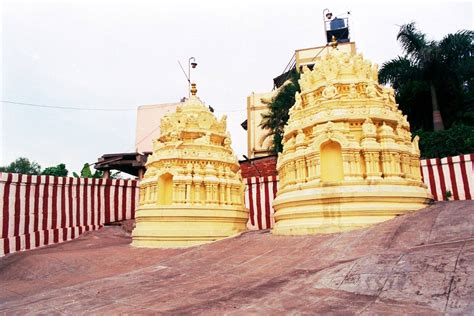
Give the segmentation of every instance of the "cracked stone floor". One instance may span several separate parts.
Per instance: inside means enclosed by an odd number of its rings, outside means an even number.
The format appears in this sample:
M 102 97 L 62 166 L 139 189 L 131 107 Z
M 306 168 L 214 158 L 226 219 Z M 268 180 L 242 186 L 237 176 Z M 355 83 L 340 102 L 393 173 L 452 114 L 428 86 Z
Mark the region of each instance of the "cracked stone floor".
M 474 314 L 474 201 L 439 202 L 425 209 L 364 229 L 346 233 L 297 237 L 272 236 L 268 231 L 248 232 L 236 237 L 206 245 L 183 249 L 135 249 L 130 246 L 131 238 L 121 227 L 105 227 L 99 231 L 86 233 L 77 240 L 0 258 L 0 314 L 182 314 L 222 315 L 227 314 L 327 314 L 438 314 L 447 313 Z

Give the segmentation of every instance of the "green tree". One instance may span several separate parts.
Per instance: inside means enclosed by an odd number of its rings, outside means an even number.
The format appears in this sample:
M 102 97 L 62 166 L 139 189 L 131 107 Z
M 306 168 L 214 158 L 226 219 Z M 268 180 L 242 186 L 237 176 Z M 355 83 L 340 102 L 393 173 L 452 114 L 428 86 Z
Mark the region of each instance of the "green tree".
M 81 170 L 80 175 L 75 172 L 73 172 L 73 176 L 77 178 L 102 178 L 103 176 L 103 172 L 99 170 L 95 170 L 93 174 L 90 164 L 87 163 L 86 162 Z M 112 179 L 120 179 L 121 175 L 119 171 L 115 172 L 111 172 L 109 177 Z
M 422 158 L 429 158 L 453 156 L 472 153 L 474 152 L 474 125 L 465 125 L 456 123 L 449 129 L 441 131 L 428 131 L 418 130 L 413 133 L 420 136 L 419 146 Z
M 66 168 L 65 164 L 63 164 L 61 163 L 56 166 L 45 168 L 42 173 L 42 175 L 49 175 L 61 177 L 67 177 L 68 173 L 68 171 Z
M 280 87 L 277 94 L 268 104 L 268 112 L 262 114 L 262 120 L 260 126 L 265 129 L 269 129 L 272 136 L 273 134 L 273 152 L 276 153 L 283 151 L 282 143 L 284 128 L 289 118 L 289 109 L 295 104 L 295 93 L 300 91 L 300 87 L 298 81 L 301 75 L 294 69 L 290 74 L 290 78 Z
M 383 64 L 379 73 L 380 83 L 391 83 L 396 91 L 398 101 L 403 111 L 408 114 L 410 121 L 415 128 L 438 131 L 444 129 L 444 125 L 449 126 L 456 121 L 462 121 L 469 118 L 471 114 L 465 115 L 472 103 L 474 92 L 473 82 L 474 68 L 474 48 L 473 44 L 474 38 L 474 31 L 464 30 L 451 34 L 446 35 L 441 41 L 427 40 L 426 35 L 418 30 L 413 22 L 400 27 L 397 38 L 405 52 L 405 56 L 400 56 Z M 432 112 L 432 119 L 427 119 L 426 112 Z
M 87 163 L 86 162 L 81 170 L 80 175 L 79 175 L 75 172 L 73 172 L 74 177 L 79 178 L 102 178 L 103 174 L 103 172 L 96 169 L 94 173 L 92 173 L 90 166 L 91 165 Z
M 27 158 L 22 157 L 15 159 L 15 161 L 4 167 L 0 167 L 0 172 L 17 173 L 31 175 L 39 175 L 41 172 L 41 168 L 39 164 L 33 161 L 29 162 L 31 161 Z

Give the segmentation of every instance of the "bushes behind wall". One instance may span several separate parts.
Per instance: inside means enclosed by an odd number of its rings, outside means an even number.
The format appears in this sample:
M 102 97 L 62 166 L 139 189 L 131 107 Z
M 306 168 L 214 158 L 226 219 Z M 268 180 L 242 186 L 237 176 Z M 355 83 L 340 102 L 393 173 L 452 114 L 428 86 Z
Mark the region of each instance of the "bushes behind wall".
M 440 131 L 428 131 L 418 130 L 413 133 L 420 136 L 420 140 L 419 144 L 422 158 L 431 158 L 452 156 L 474 153 L 474 126 L 461 124 L 457 124 L 446 130 Z

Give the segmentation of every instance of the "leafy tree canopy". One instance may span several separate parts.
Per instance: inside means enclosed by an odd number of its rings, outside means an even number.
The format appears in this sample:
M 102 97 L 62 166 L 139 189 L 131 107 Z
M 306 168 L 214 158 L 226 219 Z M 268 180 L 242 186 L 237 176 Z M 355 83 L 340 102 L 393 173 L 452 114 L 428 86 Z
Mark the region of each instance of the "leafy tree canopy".
M 48 175 L 62 177 L 67 177 L 68 173 L 68 171 L 66 168 L 65 164 L 63 164 L 61 163 L 56 166 L 45 168 L 42 173 L 42 175 Z
M 262 121 L 260 125 L 262 128 L 271 130 L 271 135 L 273 135 L 273 152 L 276 153 L 283 151 L 282 143 L 284 128 L 289 118 L 289 109 L 295 104 L 295 93 L 300 91 L 300 87 L 298 82 L 300 75 L 294 68 L 290 74 L 289 79 L 280 87 L 278 92 L 268 105 L 268 112 L 262 114 Z
M 381 83 L 391 83 L 396 91 L 396 98 L 403 112 L 407 114 L 413 129 L 434 130 L 441 130 L 445 127 L 449 127 L 456 122 L 463 122 L 471 125 L 474 121 L 474 32 L 470 30 L 462 30 L 453 34 L 449 34 L 439 41 L 428 40 L 426 35 L 418 30 L 414 22 L 401 26 L 397 38 L 401 45 L 405 54 L 384 63 L 380 69 L 379 78 Z M 428 115 L 432 113 L 437 113 L 442 117 L 442 121 L 433 122 L 436 115 Z
M 428 131 L 418 130 L 413 133 L 420 136 L 420 140 L 419 144 L 422 158 L 430 158 L 454 156 L 462 154 L 474 153 L 474 125 L 454 124 L 450 129 L 439 131 Z
M 41 168 L 39 164 L 24 157 L 19 157 L 21 158 L 18 158 L 7 166 L 3 167 L 0 167 L 0 172 L 17 173 L 31 175 L 37 175 L 41 174 Z
M 103 178 L 103 172 L 99 170 L 94 170 L 96 171 L 92 172 L 90 164 L 87 163 L 86 162 L 81 170 L 80 175 L 75 172 L 73 172 L 73 176 L 77 178 Z M 112 179 L 120 179 L 121 177 L 120 172 L 118 171 L 116 172 L 111 172 L 109 177 Z
M 73 172 L 74 177 L 79 178 L 102 178 L 103 174 L 103 172 L 98 170 L 94 170 L 96 171 L 93 173 L 92 172 L 89 164 L 87 163 L 86 162 L 81 170 L 80 175 L 79 175 L 75 172 Z

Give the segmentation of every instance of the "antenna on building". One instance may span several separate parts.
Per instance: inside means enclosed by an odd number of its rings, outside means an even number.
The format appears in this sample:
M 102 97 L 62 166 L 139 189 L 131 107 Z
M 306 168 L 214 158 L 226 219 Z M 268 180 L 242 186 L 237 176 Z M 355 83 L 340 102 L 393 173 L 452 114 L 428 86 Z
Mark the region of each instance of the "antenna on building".
M 337 15 L 333 15 L 333 13 L 327 8 L 323 10 L 323 20 L 327 44 L 329 44 L 335 40 L 337 43 L 341 43 L 350 42 L 349 23 L 349 19 L 350 11 Z

